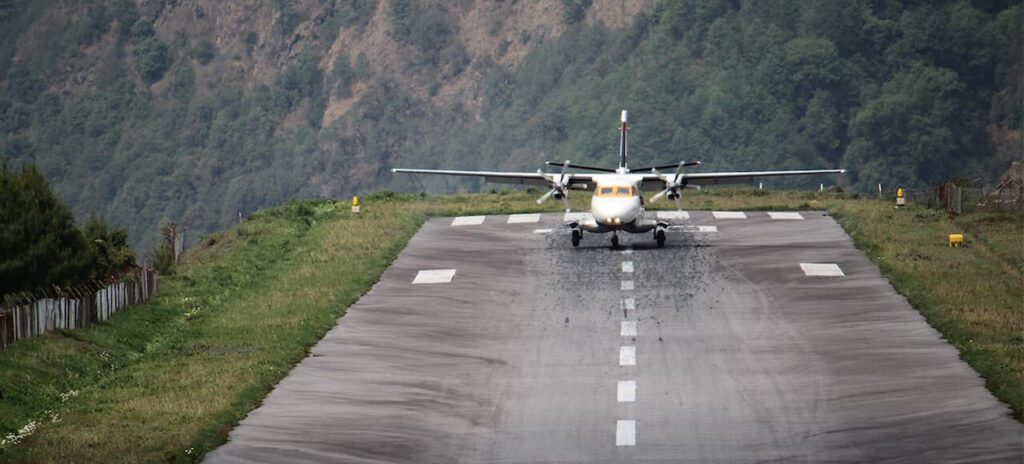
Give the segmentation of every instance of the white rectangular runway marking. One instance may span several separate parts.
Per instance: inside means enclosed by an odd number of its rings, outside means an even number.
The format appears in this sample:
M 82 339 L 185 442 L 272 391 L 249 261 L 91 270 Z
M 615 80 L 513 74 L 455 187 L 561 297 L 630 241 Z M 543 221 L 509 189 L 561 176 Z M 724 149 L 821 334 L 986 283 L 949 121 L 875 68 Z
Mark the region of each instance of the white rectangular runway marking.
M 539 222 L 540 216 L 539 214 L 513 214 L 509 216 L 507 223 L 534 223 Z
M 449 283 L 451 282 L 456 272 L 456 269 L 439 269 L 437 270 L 422 270 L 418 272 L 412 283 L 413 284 Z
M 486 216 L 462 216 L 456 217 L 452 220 L 451 226 L 478 225 L 482 224 L 484 221 Z
M 800 213 L 796 212 L 768 212 L 769 217 L 774 220 L 803 220 L 804 218 Z
M 624 248 L 622 251 L 623 254 L 631 254 L 633 253 L 633 249 L 631 248 Z
M 592 218 L 592 214 L 587 212 L 568 212 L 564 214 L 564 221 L 568 222 L 569 221 L 578 221 L 587 220 Z
M 634 310 L 635 308 L 635 299 L 633 298 L 625 298 L 623 301 L 626 310 Z
M 634 290 L 634 282 L 632 281 L 622 281 L 621 284 L 621 290 Z
M 636 366 L 636 346 L 620 346 L 620 357 L 619 361 L 621 366 Z
M 842 270 L 837 264 L 831 263 L 800 263 L 800 267 L 807 276 L 846 276 Z
M 670 229 L 679 230 L 683 230 L 689 232 L 714 233 L 719 231 L 717 226 L 705 226 L 701 225 L 697 226 L 689 225 L 678 225 L 676 226 L 670 226 Z
M 617 402 L 636 402 L 636 382 L 632 380 L 626 380 L 624 381 L 618 381 L 617 390 Z
M 532 232 L 535 234 L 545 234 L 550 233 L 554 230 L 550 229 L 536 229 Z
M 624 337 L 628 337 L 637 336 L 637 321 L 622 321 L 620 325 L 620 336 Z
M 625 273 L 633 273 L 634 271 L 634 266 L 632 261 L 625 261 L 621 263 L 622 272 Z
M 618 420 L 616 426 L 616 446 L 635 446 L 636 442 L 636 420 Z
M 689 213 L 685 211 L 658 211 L 655 216 L 659 219 L 690 219 Z
M 715 211 L 711 213 L 717 219 L 746 219 L 747 217 L 744 212 L 722 211 Z

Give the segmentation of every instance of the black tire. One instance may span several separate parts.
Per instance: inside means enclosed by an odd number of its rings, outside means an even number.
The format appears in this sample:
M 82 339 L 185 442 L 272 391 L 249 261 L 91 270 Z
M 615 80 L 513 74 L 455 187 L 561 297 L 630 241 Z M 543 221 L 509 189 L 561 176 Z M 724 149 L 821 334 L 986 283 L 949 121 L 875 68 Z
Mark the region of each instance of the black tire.
M 619 246 L 619 241 L 617 235 L 613 235 L 613 236 L 611 239 L 611 243 L 613 248 L 615 248 Z
M 571 238 L 573 247 L 578 247 L 580 243 L 581 236 L 581 232 L 577 230 L 573 230 L 572 232 L 572 236 Z
M 656 241 L 659 248 L 663 247 L 665 243 L 666 239 L 666 235 L 664 231 L 657 231 L 655 234 Z

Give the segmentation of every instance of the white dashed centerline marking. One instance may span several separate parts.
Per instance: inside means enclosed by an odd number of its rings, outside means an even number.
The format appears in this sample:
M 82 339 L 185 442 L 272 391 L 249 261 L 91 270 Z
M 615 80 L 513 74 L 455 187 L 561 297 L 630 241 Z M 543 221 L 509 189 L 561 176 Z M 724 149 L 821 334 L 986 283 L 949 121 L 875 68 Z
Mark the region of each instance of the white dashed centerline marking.
M 636 442 L 636 420 L 619 420 L 616 424 L 616 441 L 615 439 L 616 446 L 635 446 Z
M 842 270 L 837 264 L 831 263 L 800 263 L 800 267 L 807 276 L 846 276 Z
M 632 380 L 626 380 L 624 381 L 618 381 L 617 390 L 617 402 L 636 402 L 636 382 Z
M 568 212 L 564 214 L 564 221 L 568 222 L 569 221 L 580 221 L 587 220 L 592 218 L 592 214 L 587 212 Z
M 800 213 L 796 212 L 768 212 L 769 217 L 774 220 L 803 220 L 804 218 Z
M 456 271 L 455 269 L 439 269 L 437 270 L 422 270 L 418 272 L 411 284 L 451 283 Z
M 636 346 L 621 346 L 620 351 L 619 360 L 620 366 L 636 366 Z
M 486 216 L 460 216 L 462 217 L 457 217 L 452 220 L 451 226 L 479 225 L 483 223 Z
M 621 290 L 634 290 L 634 282 L 630 280 L 628 281 L 622 281 L 621 284 Z
M 553 230 L 551 229 L 536 229 L 532 232 L 535 234 L 547 234 L 553 232 Z
M 633 298 L 624 298 L 623 302 L 625 309 L 630 310 L 634 310 L 635 308 L 635 299 Z
M 633 253 L 633 249 L 631 248 L 625 248 L 622 250 L 622 254 L 631 254 Z
M 690 219 L 689 213 L 685 211 L 658 211 L 655 216 L 659 219 Z
M 620 336 L 625 337 L 630 337 L 637 336 L 637 321 L 622 321 L 620 325 Z
M 621 263 L 621 268 L 623 273 L 633 273 L 634 271 L 634 265 L 632 261 L 625 261 Z
M 717 219 L 746 219 L 747 217 L 744 212 L 720 211 L 713 211 L 712 214 Z
M 507 223 L 534 223 L 539 222 L 540 216 L 539 214 L 514 214 L 509 216 Z

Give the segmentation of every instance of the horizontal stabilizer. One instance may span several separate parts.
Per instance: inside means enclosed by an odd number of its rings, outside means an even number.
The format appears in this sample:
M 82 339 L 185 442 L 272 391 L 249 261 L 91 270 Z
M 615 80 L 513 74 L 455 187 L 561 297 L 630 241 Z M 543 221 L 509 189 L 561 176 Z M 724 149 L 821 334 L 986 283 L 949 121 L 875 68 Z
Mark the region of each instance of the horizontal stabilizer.
M 671 169 L 679 167 L 680 163 L 674 163 L 676 164 L 671 164 L 638 168 L 631 168 L 629 172 L 640 172 L 665 169 Z M 682 163 L 682 167 L 697 166 L 703 163 L 699 161 L 695 161 L 689 162 Z

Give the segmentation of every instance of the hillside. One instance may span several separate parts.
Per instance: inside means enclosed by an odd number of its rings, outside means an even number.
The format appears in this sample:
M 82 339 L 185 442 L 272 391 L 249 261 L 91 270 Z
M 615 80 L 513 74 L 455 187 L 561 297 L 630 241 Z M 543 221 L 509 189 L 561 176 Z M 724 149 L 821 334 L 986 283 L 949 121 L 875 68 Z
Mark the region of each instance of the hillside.
M 536 169 L 545 158 L 607 164 L 614 153 L 616 111 L 626 107 L 634 113 L 633 152 L 639 163 L 700 158 L 708 169 L 847 167 L 851 172 L 842 182 L 846 188 L 869 190 L 877 184 L 920 187 L 954 176 L 991 181 L 1021 155 L 1022 5 L 1012 1 L 687 1 L 577 0 L 546 1 L 337 0 L 205 2 L 194 0 L 0 0 L 0 155 L 17 163 L 36 163 L 79 218 L 98 213 L 116 227 L 125 227 L 140 253 L 152 249 L 160 222 L 185 223 L 190 241 L 288 197 L 336 198 L 379 189 L 440 192 L 478 190 L 473 181 L 392 177 L 388 169 L 396 166 Z

